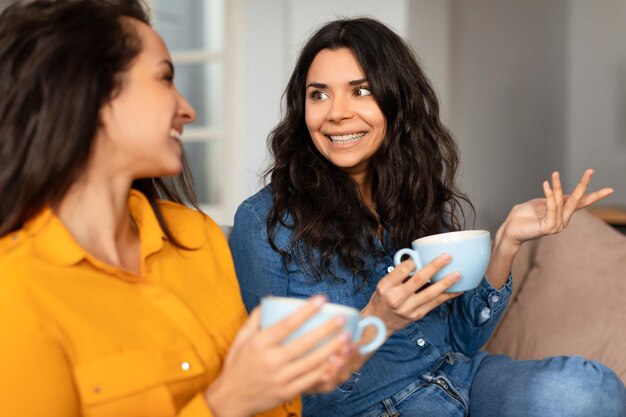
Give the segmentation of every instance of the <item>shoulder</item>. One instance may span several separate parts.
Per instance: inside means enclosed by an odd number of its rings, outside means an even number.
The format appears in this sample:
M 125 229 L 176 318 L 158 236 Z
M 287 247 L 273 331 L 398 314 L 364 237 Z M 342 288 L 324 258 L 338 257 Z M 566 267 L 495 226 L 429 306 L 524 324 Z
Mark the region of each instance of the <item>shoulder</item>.
M 267 224 L 268 215 L 272 207 L 274 195 L 272 185 L 269 184 L 247 199 L 239 206 L 235 215 L 233 233 L 230 239 L 231 245 L 240 239 L 253 240 L 267 244 L 267 239 L 268 235 Z M 287 226 L 293 223 L 290 214 L 285 214 L 281 222 L 275 225 L 273 232 L 273 241 L 276 246 L 283 249 L 289 246 L 291 242 L 293 230 Z
M 10 287 L 12 287 L 22 280 L 17 277 L 24 277 L 30 275 L 30 270 L 36 266 L 37 262 L 34 262 L 35 258 L 32 241 L 32 237 L 27 235 L 23 230 L 19 230 L 11 233 L 0 238 L 0 292 L 4 292 Z
M 252 222 L 259 224 L 265 224 L 269 212 L 272 206 L 273 200 L 273 192 L 271 184 L 269 184 L 242 202 L 237 209 L 235 216 L 235 225 L 243 223 Z
M 159 208 L 168 227 L 176 238 L 181 240 L 181 243 L 191 247 L 201 245 L 208 241 L 223 240 L 225 239 L 224 235 L 218 224 L 212 218 L 201 212 L 180 204 L 168 201 L 159 201 Z
M 267 214 L 272 206 L 274 195 L 272 185 L 268 184 L 256 193 L 245 200 L 240 204 L 239 209 L 247 209 L 258 213 Z

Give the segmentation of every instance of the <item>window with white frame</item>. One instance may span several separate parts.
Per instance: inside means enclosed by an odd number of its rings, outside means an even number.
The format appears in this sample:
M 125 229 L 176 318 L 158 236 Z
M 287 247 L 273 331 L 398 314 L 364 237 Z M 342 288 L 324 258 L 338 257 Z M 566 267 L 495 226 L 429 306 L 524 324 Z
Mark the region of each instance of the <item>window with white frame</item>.
M 232 223 L 233 199 L 233 188 L 238 186 L 236 147 L 237 103 L 232 99 L 236 96 L 236 65 L 234 52 L 237 34 L 237 16 L 238 0 L 150 0 L 146 2 L 151 7 L 153 24 L 168 46 L 175 66 L 175 82 L 180 92 L 195 108 L 198 117 L 194 123 L 185 127 L 183 142 L 191 167 L 201 205 L 204 210 L 220 224 Z

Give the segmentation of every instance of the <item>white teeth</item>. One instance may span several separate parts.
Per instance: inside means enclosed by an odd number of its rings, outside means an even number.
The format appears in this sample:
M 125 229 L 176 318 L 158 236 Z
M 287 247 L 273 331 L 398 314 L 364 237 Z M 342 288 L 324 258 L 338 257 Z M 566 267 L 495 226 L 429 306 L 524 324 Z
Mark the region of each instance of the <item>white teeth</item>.
M 182 135 L 177 131 L 175 129 L 171 129 L 170 134 L 170 136 L 175 138 L 179 140 L 183 139 L 182 138 Z
M 356 133 L 345 135 L 329 135 L 329 137 L 333 142 L 338 143 L 346 143 L 353 142 L 359 139 L 365 135 L 364 131 L 360 133 Z

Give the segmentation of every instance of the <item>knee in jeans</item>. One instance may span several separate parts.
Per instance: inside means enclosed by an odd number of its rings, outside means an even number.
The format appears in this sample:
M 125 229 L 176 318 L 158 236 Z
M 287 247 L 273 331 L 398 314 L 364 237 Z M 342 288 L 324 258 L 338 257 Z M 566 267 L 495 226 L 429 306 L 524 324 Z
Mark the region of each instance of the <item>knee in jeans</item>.
M 537 381 L 537 385 L 532 390 L 534 398 L 530 400 L 539 403 L 544 401 L 549 402 L 557 409 L 568 410 L 568 415 L 577 416 L 589 416 L 626 417 L 626 389 L 615 373 L 598 362 L 585 360 L 581 358 L 571 358 L 571 363 L 561 369 L 547 369 Z

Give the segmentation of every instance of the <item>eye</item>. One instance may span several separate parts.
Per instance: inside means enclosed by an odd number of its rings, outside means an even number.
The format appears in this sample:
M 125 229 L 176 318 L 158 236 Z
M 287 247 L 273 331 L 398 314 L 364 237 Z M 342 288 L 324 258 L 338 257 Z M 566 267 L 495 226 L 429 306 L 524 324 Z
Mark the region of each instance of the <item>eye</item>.
M 358 96 L 368 96 L 372 95 L 371 91 L 369 87 L 358 87 L 355 91 L 355 95 Z
M 167 73 L 163 76 L 163 80 L 170 84 L 173 83 L 174 77 L 172 73 Z
M 329 98 L 328 94 L 320 90 L 313 90 L 309 95 L 310 98 L 314 101 L 320 101 Z

